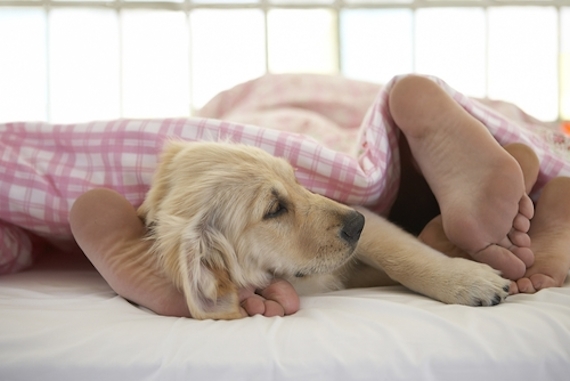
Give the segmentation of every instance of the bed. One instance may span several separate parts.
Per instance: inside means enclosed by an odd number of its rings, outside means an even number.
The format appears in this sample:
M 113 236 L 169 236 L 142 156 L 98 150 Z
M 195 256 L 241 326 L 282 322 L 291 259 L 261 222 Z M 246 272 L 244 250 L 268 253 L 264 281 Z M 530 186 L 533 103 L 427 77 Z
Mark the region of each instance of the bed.
M 412 292 L 400 286 L 347 290 L 301 297 L 301 310 L 292 316 L 269 318 L 259 316 L 233 321 L 202 321 L 156 315 L 117 296 L 84 257 L 64 248 L 72 244 L 64 215 L 76 196 L 90 186 L 115 186 L 136 205 L 144 195 L 155 161 L 143 161 L 150 171 L 140 171 L 141 162 L 128 153 L 105 162 L 123 176 L 99 176 L 61 170 L 61 162 L 55 167 L 67 181 L 65 190 L 60 186 L 54 170 L 44 190 L 60 213 L 37 210 L 38 204 L 29 201 L 39 194 L 29 193 L 26 207 L 13 192 L 6 192 L 8 172 L 0 176 L 2 220 L 54 243 L 41 255 L 31 252 L 28 259 L 16 255 L 7 274 L 0 276 L 0 380 L 377 380 L 567 380 L 570 373 L 570 283 L 530 295 L 514 295 L 498 306 L 477 308 L 443 304 Z M 156 125 L 206 127 L 200 138 L 246 141 L 293 160 L 301 182 L 314 190 L 343 201 L 367 204 L 380 213 L 386 213 L 397 182 L 397 155 L 393 155 L 393 131 L 383 102 L 391 84 L 381 87 L 335 77 L 285 75 L 264 77 L 224 92 L 212 100 L 193 121 L 108 121 L 72 126 L 51 126 L 40 123 L 17 123 L 2 126 L 0 131 L 26 138 L 49 130 L 116 131 L 117 126 L 127 126 L 130 132 Z M 500 102 L 472 101 L 435 80 L 451 92 L 456 100 L 487 125 L 500 142 L 523 141 L 534 146 L 541 158 L 541 174 L 534 193 L 551 177 L 570 173 L 569 140 L 549 125 L 538 122 L 511 105 Z M 149 151 L 159 150 L 161 141 L 152 134 L 153 145 L 146 145 Z M 28 156 L 37 164 L 43 157 L 35 147 Z M 321 161 L 307 161 L 306 151 L 321 155 Z M 71 156 L 61 139 L 57 151 Z M 266 143 L 285 138 L 291 146 Z M 10 243 L 4 234 L 2 250 L 9 250 Z M 127 160 L 136 162 L 131 172 L 126 166 Z M 336 162 L 344 163 L 344 170 L 336 170 Z M 378 169 L 378 159 L 384 160 L 385 167 Z M 79 167 L 77 159 L 65 162 Z M 134 187 L 136 180 L 145 186 Z

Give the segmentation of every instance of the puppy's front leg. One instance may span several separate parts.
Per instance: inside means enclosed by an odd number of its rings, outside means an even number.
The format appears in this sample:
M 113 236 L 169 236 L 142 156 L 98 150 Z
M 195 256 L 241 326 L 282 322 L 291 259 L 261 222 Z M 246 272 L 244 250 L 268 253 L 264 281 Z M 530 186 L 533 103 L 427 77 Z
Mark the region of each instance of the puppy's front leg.
M 497 272 L 487 265 L 461 258 L 450 258 L 424 244 L 398 227 L 372 212 L 362 207 L 357 208 L 365 217 L 366 223 L 357 250 L 358 259 L 370 266 L 383 270 L 390 278 L 415 291 L 443 302 L 452 304 L 479 305 L 492 305 L 497 304 L 507 297 L 510 281 L 503 278 Z

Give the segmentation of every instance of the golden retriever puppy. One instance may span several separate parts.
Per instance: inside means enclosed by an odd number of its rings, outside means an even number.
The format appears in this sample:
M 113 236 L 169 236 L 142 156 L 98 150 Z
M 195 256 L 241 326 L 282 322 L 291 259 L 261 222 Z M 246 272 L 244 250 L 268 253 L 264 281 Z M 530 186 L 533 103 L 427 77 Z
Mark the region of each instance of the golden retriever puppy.
M 300 294 L 340 289 L 346 287 L 378 286 L 398 282 L 418 292 L 444 302 L 471 305 L 491 305 L 499 303 L 507 296 L 510 281 L 502 278 L 489 266 L 460 258 L 450 258 L 432 249 L 379 216 L 363 208 L 354 209 L 309 191 L 297 182 L 293 168 L 283 159 L 275 157 L 258 148 L 224 143 L 174 141 L 167 144 L 148 194 L 138 213 L 149 228 L 149 237 L 154 243 L 149 255 L 156 256 L 161 269 L 184 294 L 192 316 L 198 319 L 240 319 L 238 292 L 240 288 L 251 286 L 263 289 L 275 275 L 289 280 Z

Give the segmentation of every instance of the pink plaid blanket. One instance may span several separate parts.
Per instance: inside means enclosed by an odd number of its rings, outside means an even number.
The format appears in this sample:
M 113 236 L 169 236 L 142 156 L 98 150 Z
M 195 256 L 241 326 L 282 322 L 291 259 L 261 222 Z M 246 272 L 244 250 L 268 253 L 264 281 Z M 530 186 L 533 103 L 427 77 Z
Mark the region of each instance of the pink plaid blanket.
M 46 241 L 58 245 L 72 241 L 67 215 L 75 199 L 87 190 L 97 187 L 107 187 L 119 191 L 135 206 L 140 205 L 148 188 L 164 141 L 172 137 L 189 140 L 222 140 L 258 146 L 274 155 L 285 157 L 296 168 L 299 181 L 313 191 L 346 203 L 365 205 L 382 214 L 386 214 L 395 198 L 399 182 L 398 131 L 386 107 L 386 100 L 397 77 L 384 86 L 319 75 L 268 75 L 219 94 L 193 118 L 152 120 L 120 120 L 64 125 L 52 125 L 44 123 L 11 123 L 0 125 L 0 273 L 14 272 L 29 266 Z M 541 161 L 541 171 L 534 193 L 538 192 L 547 180 L 560 175 L 570 175 L 570 139 L 508 104 L 493 102 L 484 103 L 464 96 L 436 78 L 432 78 L 470 113 L 486 125 L 500 143 L 522 142 L 534 147 Z

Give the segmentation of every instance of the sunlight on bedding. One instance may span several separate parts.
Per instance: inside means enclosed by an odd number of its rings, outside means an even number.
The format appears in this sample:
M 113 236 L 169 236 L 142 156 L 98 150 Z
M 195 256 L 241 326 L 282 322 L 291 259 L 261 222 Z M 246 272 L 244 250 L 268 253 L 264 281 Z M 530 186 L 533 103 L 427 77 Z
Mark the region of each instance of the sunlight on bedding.
M 215 0 L 194 0 L 200 7 L 188 10 L 132 9 L 52 7 L 47 14 L 42 7 L 3 7 L 0 0 L 0 48 L 6 58 L 0 61 L 0 121 L 39 120 L 54 122 L 80 122 L 98 119 L 189 116 L 219 92 L 266 73 L 306 72 L 343 75 L 355 79 L 384 83 L 395 75 L 412 72 L 436 75 L 467 95 L 505 100 L 515 103 L 534 116 L 542 120 L 570 119 L 570 8 L 547 6 L 436 8 L 432 7 L 406 8 L 406 1 L 388 1 L 402 6 L 373 9 L 332 7 L 332 0 L 313 0 L 314 8 L 293 8 L 305 4 L 307 0 L 273 0 L 262 4 L 255 0 L 222 0 L 229 5 L 244 4 L 244 8 L 206 8 Z M 171 7 L 181 7 L 183 0 L 171 0 Z M 384 4 L 389 0 L 373 0 L 372 3 Z M 350 5 L 358 0 L 346 0 Z

